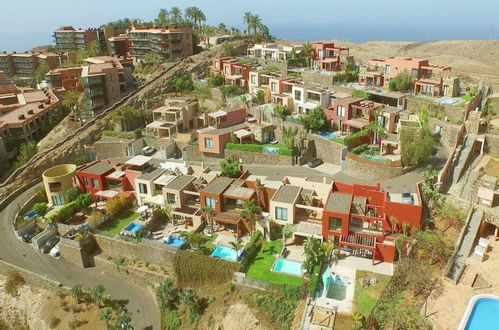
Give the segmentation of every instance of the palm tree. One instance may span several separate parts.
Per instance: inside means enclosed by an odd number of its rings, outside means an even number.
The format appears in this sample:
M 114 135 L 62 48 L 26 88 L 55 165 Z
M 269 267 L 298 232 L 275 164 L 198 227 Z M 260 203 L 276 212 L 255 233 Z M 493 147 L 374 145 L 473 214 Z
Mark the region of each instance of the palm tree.
M 378 110 L 374 110 L 374 120 L 369 123 L 365 126 L 365 129 L 369 132 L 370 138 L 370 143 L 373 144 L 375 140 L 376 144 L 377 143 L 380 136 L 384 134 L 385 132 L 385 127 L 381 124 L 380 124 L 378 119 L 379 115 L 379 111 Z M 373 141 L 371 137 L 374 137 L 374 141 Z
M 102 294 L 104 293 L 105 289 L 103 285 L 99 284 L 92 286 L 90 290 L 90 296 L 94 301 L 99 302 L 102 300 Z
M 171 19 L 171 20 L 174 25 L 178 25 L 181 23 L 182 19 L 182 13 L 179 7 L 172 7 L 170 11 Z
M 317 239 L 309 237 L 304 243 L 304 247 L 305 261 L 303 266 L 308 274 L 312 273 L 313 269 L 320 261 L 324 254 L 321 246 L 321 242 Z
M 251 235 L 255 226 L 257 216 L 261 214 L 263 212 L 262 211 L 261 207 L 252 200 L 243 203 L 243 209 L 240 214 L 240 216 L 246 218 L 247 220 L 250 231 Z
M 250 11 L 244 13 L 243 20 L 247 27 L 247 29 L 246 31 L 249 36 L 251 30 L 252 24 L 253 15 Z
M 155 24 L 159 27 L 164 27 L 168 25 L 169 17 L 168 19 L 169 14 L 168 10 L 164 9 L 160 9 L 158 16 L 155 20 Z
M 135 232 L 134 239 L 135 242 L 138 246 L 141 243 L 142 239 L 144 236 L 144 232 L 143 230 L 139 230 Z
M 236 252 L 236 259 L 239 259 L 240 254 L 240 250 L 242 249 L 244 244 L 240 238 L 238 238 L 234 241 L 232 241 L 229 243 L 231 246 Z
M 210 227 L 211 232 L 213 232 L 213 221 L 212 216 L 214 212 L 213 208 L 212 208 L 209 206 L 204 206 L 206 207 L 202 207 L 201 209 L 204 214 L 207 221 Z
M 190 20 L 196 25 L 200 27 L 201 27 L 201 22 L 206 21 L 206 18 L 204 13 L 197 7 L 189 7 L 185 9 L 185 15 L 184 13 L 185 18 Z
M 284 246 L 286 246 L 286 243 L 288 239 L 292 236 L 295 230 L 295 229 L 294 225 L 288 224 L 284 226 L 282 230 L 283 242 Z
M 311 58 L 313 50 L 312 42 L 311 44 L 308 40 L 307 42 L 303 44 L 303 55 L 308 58 L 307 59 L 308 66 L 310 67 L 311 63 Z
M 254 34 L 256 35 L 257 31 L 257 29 L 261 27 L 262 22 L 260 17 L 258 16 L 260 15 L 252 15 L 251 22 L 251 26 L 254 30 Z
M 76 118 L 79 118 L 78 107 L 79 100 L 80 96 L 79 92 L 75 90 L 70 90 L 65 93 L 65 94 L 62 101 L 62 105 L 68 108 L 74 113 Z
M 188 307 L 191 312 L 195 310 L 196 310 L 197 304 L 198 304 L 198 300 L 195 293 L 191 288 L 187 288 L 181 292 L 179 298 L 180 302 Z

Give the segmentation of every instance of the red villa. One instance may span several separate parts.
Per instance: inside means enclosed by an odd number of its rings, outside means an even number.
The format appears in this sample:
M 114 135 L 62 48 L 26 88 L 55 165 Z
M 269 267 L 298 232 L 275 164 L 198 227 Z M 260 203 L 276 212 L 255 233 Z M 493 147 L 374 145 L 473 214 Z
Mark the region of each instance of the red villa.
M 330 42 L 317 42 L 312 44 L 312 65 L 315 70 L 334 72 L 341 71 L 342 67 L 342 61 L 341 56 L 344 55 L 349 56 L 349 48 L 336 47 L 334 43 Z
M 356 97 L 349 97 L 347 98 L 339 98 L 333 100 L 331 108 L 325 109 L 326 118 L 332 127 L 335 127 L 343 133 L 354 133 L 363 129 L 367 124 L 375 119 L 375 110 L 383 108 L 382 104 Z
M 343 246 L 352 249 L 352 254 L 372 257 L 372 262 L 393 262 L 396 255 L 396 249 L 393 236 L 389 236 L 394 232 L 400 232 L 404 223 L 407 223 L 409 228 L 420 228 L 422 211 L 422 203 L 420 193 L 417 185 L 415 192 L 411 194 L 410 201 L 403 199 L 401 194 L 392 194 L 381 190 L 379 185 L 373 186 L 355 184 L 351 185 L 335 182 L 334 183 L 323 212 L 323 237 L 328 241 L 333 242 L 338 246 L 340 251 Z

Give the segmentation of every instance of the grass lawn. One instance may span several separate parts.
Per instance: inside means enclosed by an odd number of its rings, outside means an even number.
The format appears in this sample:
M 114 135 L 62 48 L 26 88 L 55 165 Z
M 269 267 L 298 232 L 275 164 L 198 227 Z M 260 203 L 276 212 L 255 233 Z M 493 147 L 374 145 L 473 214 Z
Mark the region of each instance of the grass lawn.
M 381 294 L 384 289 L 390 280 L 391 276 L 361 270 L 357 270 L 356 275 L 356 280 L 354 298 L 354 303 L 357 307 L 357 311 L 361 313 L 367 317 L 375 305 Z M 361 279 L 364 278 L 369 279 L 374 277 L 377 279 L 377 283 L 363 288 L 361 285 Z
M 104 232 L 102 233 L 110 238 L 115 236 L 132 221 L 137 219 L 141 215 L 130 210 L 121 213 L 117 218 L 111 222 L 102 224 L 99 229 Z
M 286 284 L 300 286 L 306 282 L 304 278 L 272 272 L 271 269 L 275 260 L 274 254 L 279 253 L 282 249 L 282 240 L 277 240 L 272 242 L 266 242 L 259 253 L 258 253 L 253 262 L 249 267 L 246 276 L 251 279 L 260 280 L 275 284 Z

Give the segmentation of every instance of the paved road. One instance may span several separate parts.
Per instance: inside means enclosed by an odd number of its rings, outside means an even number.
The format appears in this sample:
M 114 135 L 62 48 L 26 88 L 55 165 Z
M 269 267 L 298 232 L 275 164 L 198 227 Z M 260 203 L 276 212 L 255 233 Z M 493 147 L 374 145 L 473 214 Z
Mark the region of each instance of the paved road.
M 127 308 L 132 314 L 136 329 L 160 329 L 160 313 L 153 296 L 148 288 L 139 287 L 96 268 L 89 268 L 83 269 L 62 259 L 57 259 L 39 252 L 29 245 L 16 238 L 12 228 L 12 222 L 17 211 L 35 192 L 37 186 L 34 186 L 21 195 L 0 213 L 0 258 L 7 262 L 62 283 L 63 285 L 70 286 L 80 283 L 88 287 L 95 284 L 102 284 L 106 289 L 106 293 L 114 299 L 128 301 Z

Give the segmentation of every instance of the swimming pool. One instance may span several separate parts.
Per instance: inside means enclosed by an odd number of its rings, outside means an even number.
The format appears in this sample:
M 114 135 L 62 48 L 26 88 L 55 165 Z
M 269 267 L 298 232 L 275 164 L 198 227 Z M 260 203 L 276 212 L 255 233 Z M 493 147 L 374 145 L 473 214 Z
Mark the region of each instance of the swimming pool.
M 346 291 L 348 283 L 348 279 L 347 277 L 338 275 L 339 274 L 335 274 L 331 276 L 330 277 L 329 284 L 327 294 L 326 293 L 327 298 L 338 300 L 344 300 L 346 297 Z
M 381 161 L 386 162 L 384 161 L 389 161 L 389 160 L 381 156 L 373 155 L 371 155 L 363 153 L 364 154 L 361 154 L 362 157 L 377 161 Z
M 228 247 L 222 246 L 216 246 L 216 248 L 212 251 L 211 256 L 216 257 L 227 260 L 233 261 L 237 261 L 238 258 L 236 250 Z M 244 248 L 239 254 L 239 258 L 243 255 L 244 251 Z
M 172 246 L 177 247 L 177 248 L 181 246 L 185 243 L 185 239 L 181 237 L 174 236 L 170 236 L 162 243 Z
M 447 105 L 451 105 L 457 102 L 458 101 L 453 99 L 447 98 L 443 98 L 439 99 L 439 101 L 441 104 Z
M 499 322 L 499 297 L 497 296 L 486 294 L 483 294 L 472 297 L 465 312 L 458 329 L 463 330 L 488 330 L 497 329 Z
M 262 151 L 266 153 L 279 153 L 280 149 L 281 148 L 277 147 L 266 146 L 262 148 Z
M 276 272 L 279 272 L 301 277 L 303 272 L 302 271 L 302 263 L 283 259 L 278 258 L 280 259 L 277 259 L 273 266 L 272 270 Z
M 133 222 L 129 224 L 122 230 L 127 231 L 133 233 L 134 233 L 144 228 L 144 225 Z
M 333 133 L 321 131 L 319 131 L 314 134 L 316 134 L 327 138 L 330 139 L 336 138 L 336 134 L 335 136 Z

